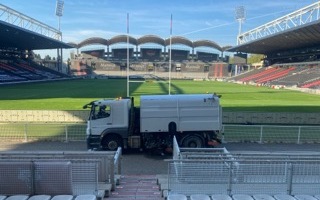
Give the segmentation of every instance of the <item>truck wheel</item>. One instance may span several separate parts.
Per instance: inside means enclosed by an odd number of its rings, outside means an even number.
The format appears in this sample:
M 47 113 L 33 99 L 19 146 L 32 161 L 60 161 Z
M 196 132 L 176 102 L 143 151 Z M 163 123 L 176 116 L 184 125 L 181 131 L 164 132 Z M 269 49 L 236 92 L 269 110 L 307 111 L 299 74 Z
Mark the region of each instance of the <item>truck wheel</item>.
M 101 143 L 103 149 L 105 150 L 116 151 L 118 147 L 122 147 L 122 140 L 120 136 L 114 135 L 109 135 L 105 137 L 104 137 Z
M 182 146 L 184 147 L 191 148 L 200 148 L 204 147 L 204 141 L 200 136 L 194 135 L 190 135 L 183 138 L 182 142 Z

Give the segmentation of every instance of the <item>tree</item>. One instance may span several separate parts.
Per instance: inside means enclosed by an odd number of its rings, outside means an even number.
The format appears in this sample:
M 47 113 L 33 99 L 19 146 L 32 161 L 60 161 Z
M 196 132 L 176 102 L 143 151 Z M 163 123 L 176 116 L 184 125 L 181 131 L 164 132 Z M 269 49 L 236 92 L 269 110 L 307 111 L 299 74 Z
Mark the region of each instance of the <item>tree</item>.
M 46 55 L 44 59 L 45 60 L 51 60 L 51 57 L 48 55 Z
M 250 64 L 257 63 L 261 62 L 264 57 L 264 55 L 260 54 L 250 54 L 247 60 L 247 63 Z
M 41 59 L 41 55 L 39 54 L 34 54 L 34 58 L 37 59 L 41 60 L 39 59 Z

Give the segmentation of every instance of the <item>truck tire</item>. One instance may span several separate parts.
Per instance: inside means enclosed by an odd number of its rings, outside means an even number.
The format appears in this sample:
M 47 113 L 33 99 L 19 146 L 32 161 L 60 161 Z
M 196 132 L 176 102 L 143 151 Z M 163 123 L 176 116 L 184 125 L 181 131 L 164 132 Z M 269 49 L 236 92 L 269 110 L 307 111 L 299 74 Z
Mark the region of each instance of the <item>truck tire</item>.
M 103 150 L 116 151 L 118 147 L 122 147 L 123 145 L 122 140 L 120 136 L 116 135 L 112 134 L 114 135 L 108 135 L 103 138 L 101 143 L 102 147 Z
M 185 137 L 182 140 L 182 147 L 193 148 L 203 148 L 204 146 L 204 140 L 201 136 L 195 135 L 189 135 Z

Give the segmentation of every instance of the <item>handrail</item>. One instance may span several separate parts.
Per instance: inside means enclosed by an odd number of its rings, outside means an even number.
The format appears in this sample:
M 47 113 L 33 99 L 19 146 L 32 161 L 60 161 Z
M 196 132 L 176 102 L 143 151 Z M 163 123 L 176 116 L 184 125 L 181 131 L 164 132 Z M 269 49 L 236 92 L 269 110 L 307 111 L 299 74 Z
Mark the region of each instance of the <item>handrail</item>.
M 176 159 L 180 159 L 180 153 L 181 155 L 180 150 L 176 137 L 174 135 L 173 140 L 173 158 Z
M 122 148 L 120 147 L 119 146 L 114 156 L 114 165 L 116 166 L 115 173 L 116 174 L 121 174 L 121 166 L 122 152 Z

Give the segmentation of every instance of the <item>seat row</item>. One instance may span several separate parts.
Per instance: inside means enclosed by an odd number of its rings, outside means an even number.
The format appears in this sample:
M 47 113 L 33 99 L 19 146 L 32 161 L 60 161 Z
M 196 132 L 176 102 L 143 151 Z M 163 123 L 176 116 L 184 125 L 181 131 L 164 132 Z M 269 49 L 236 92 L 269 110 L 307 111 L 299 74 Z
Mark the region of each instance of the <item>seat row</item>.
M 239 194 L 231 195 L 231 196 L 223 194 L 212 194 L 214 195 L 198 194 L 190 195 L 189 198 L 186 195 L 182 194 L 169 194 L 167 198 L 167 200 L 189 200 L 187 199 L 194 200 L 320 200 L 320 195 L 313 195 L 315 196 L 309 195 L 294 195 L 280 194 L 276 195 L 260 194 L 253 195 Z
M 53 196 L 47 195 L 35 195 L 31 196 L 25 195 L 18 195 L 6 196 L 0 195 L 0 200 L 97 200 L 97 197 L 94 195 L 79 195 L 75 196 L 71 195 L 57 195 Z

